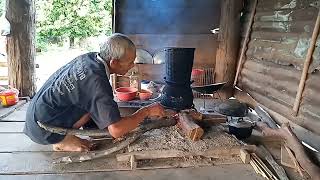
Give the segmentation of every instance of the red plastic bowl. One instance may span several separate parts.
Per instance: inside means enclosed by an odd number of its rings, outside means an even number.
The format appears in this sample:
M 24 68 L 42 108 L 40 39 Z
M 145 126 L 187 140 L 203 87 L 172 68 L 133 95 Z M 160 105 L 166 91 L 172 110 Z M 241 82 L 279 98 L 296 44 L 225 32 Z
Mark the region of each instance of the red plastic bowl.
M 135 99 L 136 95 L 137 95 L 138 89 L 131 87 L 122 87 L 115 89 L 115 90 L 117 98 L 121 101 L 129 101 Z
M 204 70 L 202 69 L 192 69 L 192 75 L 194 76 L 198 76 L 204 73 Z
M 153 93 L 150 91 L 145 90 L 141 90 L 139 93 L 139 96 L 140 100 L 149 100 L 151 97 Z

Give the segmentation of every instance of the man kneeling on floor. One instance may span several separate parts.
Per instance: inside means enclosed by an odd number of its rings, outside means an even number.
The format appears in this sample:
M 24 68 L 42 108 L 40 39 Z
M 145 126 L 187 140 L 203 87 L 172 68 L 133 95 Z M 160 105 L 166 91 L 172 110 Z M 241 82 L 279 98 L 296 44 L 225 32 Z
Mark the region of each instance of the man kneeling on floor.
M 120 34 L 114 34 L 107 39 L 100 48 L 100 53 L 87 53 L 76 58 L 56 71 L 45 83 L 33 98 L 28 108 L 24 132 L 35 142 L 41 144 L 53 144 L 54 151 L 89 151 L 92 146 L 91 142 L 72 135 L 61 135 L 49 132 L 38 126 L 37 121 L 47 125 L 65 128 L 80 128 L 90 123 L 96 125 L 100 129 L 106 129 L 115 138 L 119 137 L 134 129 L 148 116 L 155 116 L 164 117 L 164 109 L 158 103 L 142 108 L 130 116 L 125 117 L 121 117 L 117 104 L 113 99 L 113 92 L 109 80 L 110 73 L 114 73 L 123 75 L 134 66 L 134 62 L 136 55 L 136 49 L 134 44 L 127 36 Z

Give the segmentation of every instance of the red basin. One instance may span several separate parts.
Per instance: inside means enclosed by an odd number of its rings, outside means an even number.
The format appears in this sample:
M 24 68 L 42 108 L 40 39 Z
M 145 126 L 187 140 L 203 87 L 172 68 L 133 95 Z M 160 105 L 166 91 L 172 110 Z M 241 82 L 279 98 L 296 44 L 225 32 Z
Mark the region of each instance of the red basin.
M 115 89 L 115 90 L 117 98 L 121 101 L 129 101 L 135 99 L 136 95 L 137 95 L 138 89 L 131 87 L 122 87 Z
M 151 98 L 152 94 L 152 92 L 150 91 L 145 90 L 141 90 L 139 93 L 139 96 L 140 100 L 149 100 Z

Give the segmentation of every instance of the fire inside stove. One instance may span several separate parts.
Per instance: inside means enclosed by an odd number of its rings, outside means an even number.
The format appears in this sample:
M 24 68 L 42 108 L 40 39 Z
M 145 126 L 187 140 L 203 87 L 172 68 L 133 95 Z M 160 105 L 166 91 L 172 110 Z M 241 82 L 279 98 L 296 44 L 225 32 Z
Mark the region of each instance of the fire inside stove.
M 194 58 L 194 54 L 195 48 L 167 48 L 163 51 L 165 51 L 165 80 L 166 84 L 162 92 L 160 103 L 164 106 L 170 109 L 179 110 L 189 109 L 193 108 L 193 93 L 191 87 L 191 75 Z

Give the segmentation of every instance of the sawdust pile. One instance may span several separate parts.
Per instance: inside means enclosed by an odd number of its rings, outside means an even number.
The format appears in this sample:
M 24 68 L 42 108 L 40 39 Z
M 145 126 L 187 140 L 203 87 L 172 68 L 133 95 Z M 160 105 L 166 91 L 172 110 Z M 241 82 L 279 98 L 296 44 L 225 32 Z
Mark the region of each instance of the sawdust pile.
M 133 151 L 156 150 L 178 150 L 186 152 L 202 152 L 209 149 L 213 149 L 216 147 L 227 147 L 225 148 L 236 146 L 240 143 L 232 136 L 224 132 L 221 127 L 217 126 L 213 126 L 208 130 L 205 131 L 204 135 L 201 140 L 197 141 L 193 141 L 183 135 L 178 127 L 174 126 L 169 127 L 156 129 L 150 131 L 141 136 L 140 139 L 131 145 L 130 145 L 128 150 L 129 152 Z

